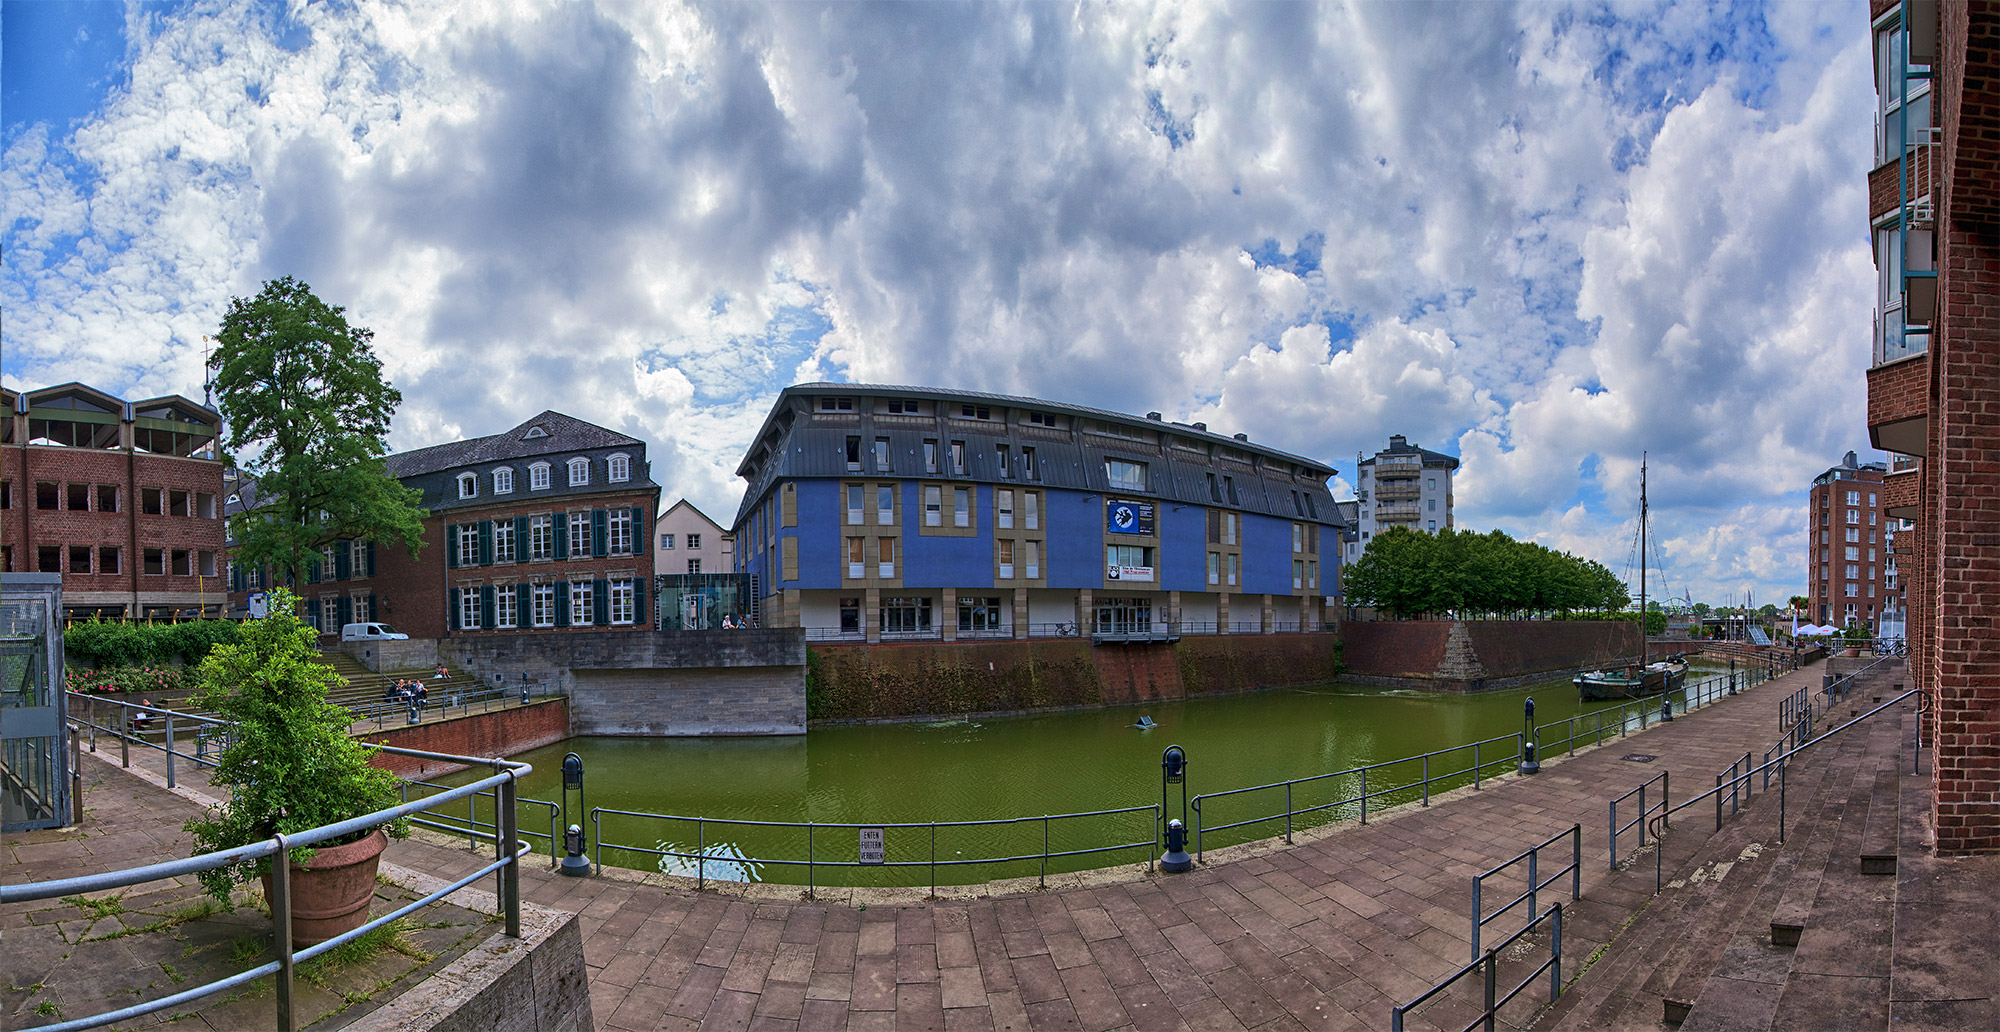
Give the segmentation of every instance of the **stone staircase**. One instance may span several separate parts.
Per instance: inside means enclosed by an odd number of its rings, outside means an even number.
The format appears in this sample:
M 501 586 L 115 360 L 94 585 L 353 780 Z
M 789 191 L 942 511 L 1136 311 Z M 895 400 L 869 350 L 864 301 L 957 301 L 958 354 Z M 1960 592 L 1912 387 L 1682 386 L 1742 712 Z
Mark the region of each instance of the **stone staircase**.
M 1684 1032 L 1786 1028 L 1889 1028 L 1897 940 L 1897 879 L 1901 858 L 1924 854 L 1928 780 L 1911 772 L 1917 710 L 1913 700 L 1824 741 L 1788 766 L 1784 782 L 1784 842 L 1779 839 L 1779 785 L 1775 777 L 1767 792 L 1758 778 L 1756 794 L 1712 836 L 1713 809 L 1704 804 L 1680 811 L 1663 843 L 1663 891 L 1532 1026 L 1544 1029 L 1680 1029 Z M 1646 857 L 1616 877 L 1619 889 L 1651 889 L 1653 863 Z M 1838 721 L 1873 707 L 1869 695 L 1836 707 Z

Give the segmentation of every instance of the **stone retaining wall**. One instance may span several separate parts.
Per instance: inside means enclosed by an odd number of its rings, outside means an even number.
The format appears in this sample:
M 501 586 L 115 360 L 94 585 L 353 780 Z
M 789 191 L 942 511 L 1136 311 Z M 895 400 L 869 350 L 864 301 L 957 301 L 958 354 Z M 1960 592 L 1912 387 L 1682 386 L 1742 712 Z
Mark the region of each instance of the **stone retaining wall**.
M 370 744 L 463 756 L 507 757 L 570 738 L 570 700 L 557 697 L 482 713 L 472 713 L 417 725 L 392 726 L 358 736 Z M 464 767 L 378 752 L 372 762 L 404 778 L 429 779 Z
M 1492 690 L 1569 676 L 1585 670 L 1624 665 L 1638 660 L 1643 645 L 1638 623 L 1631 621 L 1350 621 L 1344 625 L 1346 680 L 1385 686 L 1451 692 Z

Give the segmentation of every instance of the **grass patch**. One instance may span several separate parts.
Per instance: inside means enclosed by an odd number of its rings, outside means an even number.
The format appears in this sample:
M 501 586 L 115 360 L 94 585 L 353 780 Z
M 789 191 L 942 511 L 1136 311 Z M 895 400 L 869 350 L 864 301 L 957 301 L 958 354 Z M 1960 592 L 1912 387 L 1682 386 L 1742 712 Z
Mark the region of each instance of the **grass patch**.
M 231 961 L 236 964 L 248 966 L 251 961 L 261 956 L 267 947 L 266 939 L 261 934 L 239 938 L 231 941 L 229 947 L 229 956 Z
M 179 984 L 186 982 L 186 976 L 181 974 L 171 965 L 163 962 L 160 966 L 173 983 Z
M 59 1017 L 61 1012 L 60 1007 L 53 1001 L 45 1000 L 36 1006 L 35 1013 L 40 1016 L 47 1017 Z
M 108 918 L 125 913 L 125 908 L 122 903 L 123 894 L 94 899 L 82 896 L 63 897 L 62 902 L 70 904 L 94 919 Z
M 321 988 L 332 989 L 327 983 L 347 968 L 363 963 L 385 952 L 398 953 L 420 964 L 429 962 L 435 955 L 421 949 L 407 938 L 408 924 L 400 918 L 341 945 L 298 967 L 299 977 Z

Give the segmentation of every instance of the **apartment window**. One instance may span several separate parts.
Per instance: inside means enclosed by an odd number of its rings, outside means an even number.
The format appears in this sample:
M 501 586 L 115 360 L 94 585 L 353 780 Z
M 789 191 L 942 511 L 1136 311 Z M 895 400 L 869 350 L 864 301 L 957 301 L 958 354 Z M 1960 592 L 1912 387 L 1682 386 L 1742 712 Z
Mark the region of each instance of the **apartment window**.
M 531 590 L 531 617 L 533 626 L 539 628 L 553 627 L 555 615 L 555 590 L 553 584 L 535 584 Z
M 1858 527 L 1851 527 L 1846 530 L 1845 540 L 1851 543 L 1858 543 L 1860 540 L 1860 531 Z
M 529 517 L 529 560 L 547 560 L 553 558 L 553 545 L 554 535 L 551 515 Z
M 849 634 L 858 634 L 862 632 L 860 613 L 861 600 L 856 597 L 843 597 L 838 600 L 840 627 L 841 632 Z
M 861 438 L 857 436 L 850 436 L 845 439 L 844 454 L 846 469 L 850 472 L 858 472 L 861 468 L 860 456 L 861 450 Z
M 319 599 L 322 630 L 332 634 L 340 632 L 339 601 L 339 596 L 324 596 Z
M 1147 491 L 1147 467 L 1146 463 L 1112 459 L 1106 459 L 1105 464 L 1107 482 L 1111 488 L 1124 490 L 1139 491 Z
M 927 473 L 938 473 L 938 443 L 936 439 L 925 439 L 923 443 L 924 469 Z
M 90 484 L 68 484 L 66 490 L 66 507 L 72 511 L 87 511 L 89 507 Z
M 1222 478 L 1224 490 L 1228 503 L 1232 505 L 1240 505 L 1238 494 L 1232 476 L 1224 475 Z
M 878 538 L 878 576 L 885 578 L 895 578 L 896 543 L 897 539 L 892 537 Z
M 171 490 L 169 494 L 169 515 L 192 517 L 194 514 L 190 492 L 182 490 Z
M 0 510 L 12 509 L 12 498 L 11 481 L 0 481 Z M 0 421 L 0 426 L 6 425 L 4 421 Z
M 590 482 L 590 466 L 588 458 L 579 457 L 567 461 L 569 486 L 587 486 Z
M 1845 550 L 1845 560 L 1852 561 L 1858 560 L 1859 554 L 1859 547 L 1847 547 Z
M 966 527 L 970 525 L 971 506 L 970 497 L 970 488 L 959 487 L 954 489 L 954 525 L 958 527 Z
M 890 442 L 888 437 L 877 437 L 874 441 L 874 450 L 873 455 L 875 472 L 890 472 Z
M 120 512 L 118 487 L 111 485 L 98 485 L 96 489 L 96 507 L 98 512 Z M 0 507 L 11 507 L 8 505 L 0 505 Z
M 997 514 L 996 519 L 996 526 L 1003 529 L 1011 529 L 1014 525 L 1014 493 L 1012 489 L 997 489 L 995 493 Z
M 463 567 L 479 565 L 477 524 L 459 524 L 456 529 L 457 541 L 457 565 Z
M 196 556 L 197 560 L 196 570 L 198 574 L 204 577 L 216 577 L 216 554 L 211 551 L 199 551 Z
M 1235 545 L 1237 538 L 1237 526 L 1238 514 L 1231 512 L 1225 512 L 1222 517 L 1223 527 L 1223 538 L 1222 543 L 1226 545 Z
M 571 626 L 587 626 L 594 623 L 593 583 L 587 580 L 572 580 L 569 587 L 570 621 Z
M 877 485 L 876 491 L 877 497 L 876 508 L 878 525 L 889 526 L 894 524 L 894 510 L 895 488 L 891 485 Z
M 687 573 L 693 575 L 697 575 L 702 572 L 701 568 L 702 560 L 698 558 L 691 558 L 687 560 Z
M 614 625 L 629 625 L 636 622 L 635 583 L 633 577 L 612 578 L 608 583 L 610 623 Z
M 1022 542 L 1025 576 L 1029 580 L 1040 579 L 1039 562 L 1040 542 L 1032 540 Z
M 1207 583 L 1211 585 L 1218 585 L 1220 582 L 1222 565 L 1221 560 L 1221 553 L 1212 551 L 1207 553 Z
M 1860 492 L 1851 490 L 1846 492 L 1846 505 L 1851 506 L 1858 506 L 1859 502 Z
M 1303 498 L 1305 505 L 1306 513 L 1310 518 L 1317 519 L 1318 517 L 1315 499 L 1311 492 L 1303 493 Z
M 623 454 L 615 454 L 609 457 L 607 467 L 607 480 L 614 483 L 630 481 L 630 457 Z
M 1851 598 L 1858 597 L 1859 584 L 1851 581 L 1844 585 L 1844 596 Z
M 1846 511 L 1846 523 L 1850 525 L 1858 525 L 1860 521 L 1859 509 L 1850 509 Z
M 69 546 L 68 565 L 70 574 L 87 574 L 91 572 L 91 548 L 87 546 L 73 546 Z
M 510 563 L 516 560 L 515 526 L 513 521 L 502 519 L 493 522 L 493 558 L 496 563 Z
M 142 488 L 142 513 L 149 515 L 160 515 L 164 513 L 164 492 L 157 488 Z M 53 484 L 38 484 L 38 509 L 52 509 L 56 508 Z
M 1226 581 L 1228 585 L 1233 586 L 1237 584 L 1240 576 L 1241 556 L 1236 553 L 1228 553 L 1226 557 Z
M 925 525 L 935 527 L 941 525 L 941 488 L 936 485 L 925 485 L 924 492 Z
M 1295 523 L 1291 525 L 1292 533 L 1292 552 L 1301 554 L 1304 550 L 1305 533 L 1303 524 Z
M 846 488 L 846 506 L 847 524 L 852 525 L 860 525 L 863 521 L 864 489 L 863 485 L 857 484 L 848 484 Z
M 660 533 L 660 546 L 662 550 L 672 550 L 675 546 L 675 535 L 671 533 Z
M 633 553 L 633 521 L 632 510 L 624 508 L 610 510 L 607 520 L 607 553 L 613 555 L 628 555 Z
M 1437 500 L 1434 498 L 1426 500 L 1427 506 L 1427 511 L 1436 511 L 1437 505 Z
M 932 600 L 927 596 L 917 597 L 886 597 L 880 607 L 881 630 L 885 633 L 915 633 L 929 631 L 932 627 Z
M 1845 576 L 1849 579 L 1856 579 L 1859 575 L 1859 569 L 1858 564 L 1850 563 L 1845 566 Z
M 690 550 L 699 550 L 702 546 L 702 535 L 698 533 L 689 533 L 685 535 L 686 543 L 686 547 Z
M 517 627 L 519 618 L 518 595 L 514 585 L 504 585 L 496 588 L 495 599 L 495 627 L 502 629 L 513 629 Z
M 1010 446 L 1005 444 L 996 444 L 995 449 L 998 474 L 1001 478 L 1011 478 L 1013 475 Z
M 1871 527 L 1877 525 L 1877 511 L 1870 509 L 1867 514 L 1868 518 L 1868 523 Z
M 958 630 L 965 632 L 993 632 L 1002 630 L 1000 602 L 999 597 L 961 597 L 958 601 Z
M 952 476 L 964 476 L 966 472 L 966 443 L 962 440 L 952 440 L 950 444 L 950 462 Z
M 1314 589 L 1318 587 L 1317 574 L 1318 563 L 1313 560 L 1306 560 L 1306 575 L 1307 579 L 1306 586 L 1309 589 Z
M 545 490 L 551 487 L 551 464 L 544 462 L 538 462 L 530 465 L 530 490 Z
M 475 498 L 477 494 L 478 477 L 472 473 L 465 473 L 457 477 L 458 498 L 463 499 Z
M 513 492 L 513 470 L 509 468 L 499 468 L 492 473 L 493 489 L 494 494 L 508 494 Z
M 1434 532 L 1437 528 L 1436 522 L 1434 521 L 1428 521 L 1427 530 Z
M 571 558 L 587 558 L 592 552 L 592 525 L 589 513 L 571 513 L 568 520 L 568 550 Z
M 193 572 L 191 551 L 184 549 L 176 549 L 171 552 L 172 573 L 177 576 L 190 576 Z
M 999 579 L 1014 579 L 1015 542 L 1011 539 L 1003 539 L 996 541 L 998 555 Z
M 819 401 L 820 412 L 853 412 L 853 402 L 852 398 L 821 397 Z
M 97 572 L 104 574 L 115 574 L 120 572 L 120 550 L 114 546 L 101 546 L 98 550 L 97 560 L 98 558 Z
M 919 402 L 915 400 L 891 399 L 886 402 L 886 413 L 894 415 L 920 415 Z
M 1292 563 L 1292 586 L 1295 590 L 1303 587 L 1304 568 L 1304 564 L 1302 560 L 1294 560 Z
M 1878 505 L 1878 497 L 1876 493 L 1872 491 L 1868 493 L 1868 505 L 1871 507 Z
M 961 404 L 961 417 L 969 419 L 990 420 L 991 416 L 990 407 L 985 405 L 968 404 Z
M 458 591 L 459 615 L 459 625 L 462 630 L 480 630 L 480 604 L 481 592 L 479 587 L 460 587 Z
M 1036 448 L 1024 445 L 1021 449 L 1023 472 L 1023 478 L 1030 480 L 1038 480 L 1039 476 L 1036 458 Z
M 847 560 L 847 578 L 852 579 L 861 579 L 865 577 L 864 539 L 859 537 L 850 537 L 845 539 L 845 548 Z
M 1875 561 L 1876 557 L 1876 549 L 1870 547 L 1867 551 L 1868 560 L 1871 562 Z
M 1122 578 L 1128 571 L 1151 569 L 1152 550 L 1151 546 L 1116 544 L 1106 545 L 1106 560 L 1107 570 L 1119 570 Z

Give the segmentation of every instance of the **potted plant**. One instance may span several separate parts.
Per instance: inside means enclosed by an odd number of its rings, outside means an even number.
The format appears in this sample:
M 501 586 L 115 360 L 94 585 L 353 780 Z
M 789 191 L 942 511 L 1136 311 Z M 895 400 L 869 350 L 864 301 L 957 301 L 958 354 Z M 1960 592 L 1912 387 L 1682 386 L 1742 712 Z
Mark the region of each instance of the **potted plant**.
M 268 617 L 246 622 L 237 643 L 217 645 L 202 662 L 194 705 L 213 712 L 233 725 L 211 780 L 230 791 L 230 799 L 186 824 L 197 855 L 264 841 L 279 833 L 294 834 L 371 813 L 399 803 L 398 782 L 390 772 L 370 765 L 373 749 L 350 736 L 350 714 L 327 699 L 329 688 L 343 680 L 317 655 L 315 630 L 296 618 L 297 597 L 283 589 L 273 592 Z M 380 854 L 386 843 L 382 827 L 348 838 L 290 851 L 293 942 L 301 946 L 321 942 L 366 923 Z M 233 885 L 262 875 L 268 899 L 271 889 L 270 858 L 235 863 L 201 873 L 203 888 L 227 906 Z M 387 825 L 388 835 L 407 837 L 409 824 L 404 819 Z
M 1862 655 L 1862 650 L 1871 642 L 1871 636 L 1865 627 L 1858 623 L 1849 623 L 1843 631 L 1845 650 L 1845 656 L 1849 658 L 1856 658 Z

